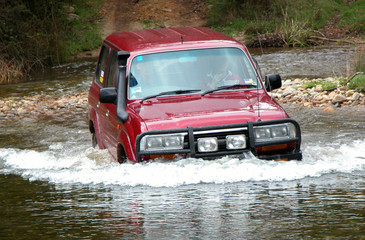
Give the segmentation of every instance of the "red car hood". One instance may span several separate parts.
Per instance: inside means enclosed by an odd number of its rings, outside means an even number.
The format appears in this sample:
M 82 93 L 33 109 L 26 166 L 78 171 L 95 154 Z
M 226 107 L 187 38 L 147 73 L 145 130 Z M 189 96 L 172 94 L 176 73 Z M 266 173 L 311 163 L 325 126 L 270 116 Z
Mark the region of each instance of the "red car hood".
M 156 99 L 150 99 L 143 102 L 135 102 L 129 105 L 142 119 L 146 124 L 148 130 L 170 129 L 179 128 L 207 126 L 230 124 L 239 123 L 244 123 L 248 121 L 257 121 L 258 117 L 258 108 L 262 120 L 270 120 L 287 118 L 288 116 L 278 103 L 270 98 L 265 92 L 261 90 L 258 105 L 258 99 L 255 91 L 230 92 L 216 93 L 204 96 L 198 95 L 183 95 L 165 97 Z

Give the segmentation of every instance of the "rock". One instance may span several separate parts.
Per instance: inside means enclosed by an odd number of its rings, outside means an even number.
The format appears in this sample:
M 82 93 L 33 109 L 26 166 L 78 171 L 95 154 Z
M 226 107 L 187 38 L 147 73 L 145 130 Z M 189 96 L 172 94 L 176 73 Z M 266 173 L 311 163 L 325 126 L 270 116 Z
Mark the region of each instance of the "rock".
M 302 80 L 300 79 L 295 79 L 294 81 L 294 85 L 295 83 L 297 85 L 302 83 Z
M 334 111 L 334 109 L 330 107 L 327 107 L 322 110 L 325 112 L 333 113 Z
M 315 97 L 316 102 L 317 101 L 319 101 L 323 100 L 323 96 L 321 95 L 319 95 Z
M 283 83 L 283 85 L 290 85 L 291 84 L 291 80 L 285 80 Z
M 335 104 L 335 107 L 340 108 L 341 107 L 341 103 L 339 102 Z
M 316 85 L 315 90 L 317 92 L 321 92 L 323 88 L 323 86 L 321 85 Z
M 332 99 L 334 98 L 334 95 L 335 97 L 337 93 L 334 91 L 333 91 L 329 93 L 328 96 L 331 100 Z
M 17 110 L 18 114 L 22 115 L 26 113 L 28 111 L 24 110 L 26 109 L 20 108 Z
M 332 100 L 333 105 L 334 104 L 338 103 L 342 103 L 342 102 L 346 101 L 346 97 L 340 94 L 338 94 L 334 96 Z
M 308 107 L 313 105 L 313 103 L 311 102 L 306 102 L 302 105 L 305 107 Z
M 324 103 L 322 104 L 320 104 L 319 107 L 324 108 L 330 107 L 329 106 L 329 105 Z
M 322 97 L 322 101 L 324 101 L 325 102 L 330 100 L 330 97 L 327 95 L 323 95 Z
M 356 92 L 356 93 L 353 94 L 351 98 L 351 100 L 356 101 L 360 99 L 361 95 L 360 94 Z
M 355 106 L 360 104 L 359 100 L 356 100 L 350 105 Z
M 347 91 L 346 92 L 346 97 L 351 97 L 354 93 L 354 91 L 353 90 L 349 90 Z

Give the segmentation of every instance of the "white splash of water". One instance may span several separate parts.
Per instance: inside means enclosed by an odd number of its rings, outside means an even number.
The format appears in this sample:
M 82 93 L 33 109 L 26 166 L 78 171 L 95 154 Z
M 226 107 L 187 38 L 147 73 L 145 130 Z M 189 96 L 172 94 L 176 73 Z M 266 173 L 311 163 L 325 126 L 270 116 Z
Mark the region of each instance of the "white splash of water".
M 254 158 L 240 160 L 236 158 L 224 157 L 218 160 L 208 161 L 200 159 L 183 159 L 175 161 L 157 161 L 138 164 L 120 164 L 113 162 L 106 150 L 95 150 L 86 146 L 75 149 L 63 148 L 58 142 L 56 146 L 51 145 L 48 151 L 40 152 L 32 150 L 8 149 L 0 148 L 0 174 L 17 174 L 30 181 L 41 180 L 59 184 L 92 184 L 134 186 L 143 185 L 158 187 L 166 187 L 204 183 L 214 183 L 218 184 L 247 181 L 284 181 L 300 179 L 308 177 L 317 177 L 329 173 L 337 172 L 348 173 L 365 170 L 365 140 L 361 140 L 335 147 L 327 144 L 307 146 L 303 149 L 304 155 L 303 161 L 280 162 L 259 160 Z

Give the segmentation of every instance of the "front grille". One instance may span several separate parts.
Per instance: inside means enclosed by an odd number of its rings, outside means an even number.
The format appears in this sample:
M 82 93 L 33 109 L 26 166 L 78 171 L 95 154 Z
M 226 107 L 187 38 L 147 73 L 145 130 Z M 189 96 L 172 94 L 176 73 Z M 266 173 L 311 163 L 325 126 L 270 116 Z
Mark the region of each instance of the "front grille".
M 251 122 L 250 121 L 246 123 L 200 127 L 191 127 L 176 129 L 153 130 L 144 132 L 138 135 L 136 139 L 136 157 L 138 162 L 142 161 L 142 156 L 158 155 L 165 154 L 177 154 L 184 155 L 188 157 L 194 157 L 208 159 L 228 155 L 240 155 L 246 152 L 251 152 L 256 156 L 263 159 L 277 159 L 284 158 L 301 160 L 301 154 L 300 150 L 301 136 L 299 125 L 295 120 L 289 119 L 281 119 L 277 120 Z M 284 123 L 290 123 L 294 124 L 296 131 L 296 138 L 285 140 L 274 140 L 263 143 L 256 143 L 253 137 L 255 127 L 267 125 L 274 125 Z M 148 135 L 177 134 L 179 133 L 184 135 L 184 145 L 183 149 L 170 149 L 150 151 L 141 151 L 140 146 L 142 137 Z M 295 148 L 292 153 L 284 154 L 276 154 L 268 156 L 259 155 L 256 151 L 258 147 L 289 143 L 291 142 L 295 142 Z M 198 152 L 197 143 L 199 138 L 204 138 L 207 137 L 216 137 L 218 140 L 218 150 L 214 152 Z M 226 148 L 226 135 L 241 135 L 243 134 L 246 136 L 246 148 L 244 149 L 231 150 Z
M 195 131 L 193 132 L 194 140 L 194 148 L 197 155 L 223 155 L 227 154 L 227 150 L 229 152 L 235 153 L 238 151 L 237 150 L 226 149 L 226 136 L 231 135 L 240 135 L 244 134 L 246 136 L 247 146 L 248 144 L 248 131 L 246 127 L 241 127 L 243 128 L 222 129 L 212 130 L 199 131 Z M 199 153 L 197 147 L 197 142 L 199 138 L 205 138 L 208 137 L 216 137 L 218 140 L 218 150 L 217 152 L 207 153 Z M 189 149 L 189 136 L 187 135 L 184 139 L 184 149 Z M 241 148 L 240 152 L 244 151 Z

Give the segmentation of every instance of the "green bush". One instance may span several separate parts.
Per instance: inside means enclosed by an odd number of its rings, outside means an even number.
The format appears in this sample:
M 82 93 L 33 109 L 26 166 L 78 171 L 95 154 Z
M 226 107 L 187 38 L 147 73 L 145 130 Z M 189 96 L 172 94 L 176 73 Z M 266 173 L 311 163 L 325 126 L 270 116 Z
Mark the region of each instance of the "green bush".
M 347 7 L 342 11 L 342 17 L 340 21 L 339 26 L 347 29 L 350 31 L 356 31 L 360 33 L 365 33 L 365 0 L 358 0 L 356 1 L 355 1 Z
M 363 46 L 364 47 L 359 47 L 355 50 L 354 65 L 354 71 L 357 72 L 365 72 L 365 47 Z
M 353 78 L 348 84 L 349 85 L 347 85 L 349 89 L 351 89 L 365 91 L 365 74 L 360 74 L 362 75 L 358 75 Z
M 301 87 L 306 89 L 316 87 L 317 85 L 321 85 L 322 86 L 322 90 L 329 90 L 337 87 L 338 85 L 338 81 L 334 81 L 318 80 L 311 80 L 313 81 L 309 81 L 303 84 Z
M 16 80 L 17 76 L 23 76 L 32 71 L 47 66 L 57 65 L 66 61 L 69 56 L 83 50 L 88 50 L 100 45 L 101 37 L 95 21 L 100 4 L 102 0 L 86 1 L 88 0 L 64 0 L 60 1 L 52 0 L 2 0 L 0 4 L 2 11 L 0 15 L 0 59 L 2 59 L 0 71 L 1 76 L 7 75 L 6 80 L 1 80 L 2 83 L 12 82 Z M 70 18 L 69 6 L 73 6 L 74 11 L 76 18 Z M 7 69 L 11 69 L 11 74 L 4 72 Z
M 244 32 L 247 37 L 251 39 L 253 35 L 271 33 L 277 33 L 281 34 L 284 43 L 289 46 L 303 46 L 311 43 L 309 36 L 313 34 L 313 30 L 318 30 L 325 26 L 330 19 L 336 19 L 340 17 L 339 27 L 344 27 L 350 31 L 365 32 L 365 0 L 357 0 L 349 4 L 342 0 L 260 0 L 256 1 L 252 0 L 208 0 L 211 6 L 209 14 L 209 24 L 215 28 L 228 34 L 232 35 L 238 32 Z

